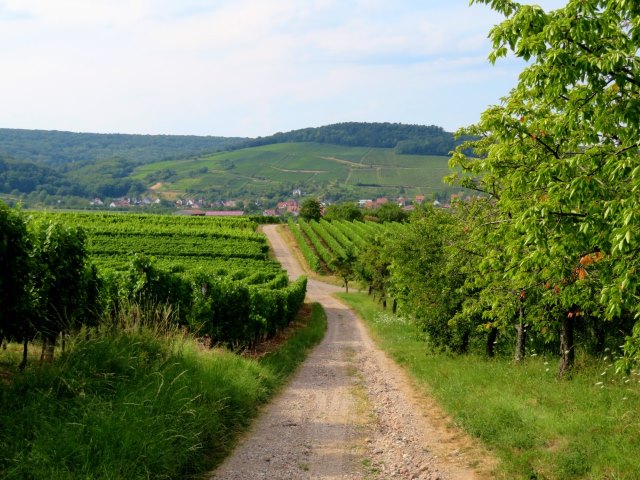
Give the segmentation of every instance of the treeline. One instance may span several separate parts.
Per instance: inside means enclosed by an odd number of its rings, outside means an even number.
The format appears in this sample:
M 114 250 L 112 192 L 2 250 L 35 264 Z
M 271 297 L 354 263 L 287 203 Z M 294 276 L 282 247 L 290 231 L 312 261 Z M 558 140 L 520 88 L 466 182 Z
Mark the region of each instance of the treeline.
M 285 275 L 263 285 L 255 285 L 212 274 L 180 274 L 160 269 L 146 256 L 133 256 L 127 272 L 99 272 L 89 259 L 85 234 L 82 228 L 44 219 L 33 220 L 0 203 L 0 344 L 4 340 L 18 341 L 24 344 L 22 367 L 26 364 L 28 344 L 35 339 L 41 339 L 43 347 L 43 358 L 51 360 L 58 335 L 101 324 L 118 329 L 122 311 L 135 305 L 147 312 L 165 306 L 176 311 L 172 318 L 198 335 L 208 335 L 212 343 L 223 343 L 237 347 L 248 346 L 271 336 L 289 324 L 303 303 L 306 292 L 306 277 L 289 285 Z
M 100 160 L 117 158 L 134 161 L 140 164 L 175 158 L 183 158 L 210 153 L 226 149 L 245 139 L 232 137 L 172 135 L 144 135 L 81 133 L 58 131 L 13 129 L 1 128 L 0 133 L 0 155 L 42 164 L 57 165 L 68 163 L 79 163 L 84 164 L 93 163 Z
M 596 249 L 564 259 L 564 274 L 557 278 L 552 270 L 521 260 L 527 255 L 526 234 L 501 217 L 496 200 L 485 198 L 456 203 L 452 209 L 421 208 L 414 213 L 409 222 L 374 237 L 361 252 L 354 267 L 357 277 L 368 286 L 370 292 L 396 312 L 414 320 L 424 333 L 426 340 L 433 348 L 463 354 L 472 351 L 484 351 L 488 358 L 498 354 L 512 355 L 516 362 L 522 362 L 527 355 L 538 354 L 560 358 L 558 377 L 569 377 L 578 353 L 618 359 L 618 368 L 626 369 L 637 352 L 632 335 L 636 319 L 633 310 L 620 303 L 618 311 L 611 312 L 601 296 L 617 267 L 611 257 Z M 626 356 L 620 347 L 627 339 Z
M 457 146 L 452 134 L 437 126 L 412 125 L 397 123 L 379 123 L 345 122 L 336 124 L 314 128 L 307 128 L 284 133 L 280 132 L 270 136 L 247 140 L 234 146 L 234 149 L 281 143 L 313 142 L 318 143 L 351 146 L 389 148 L 394 148 L 398 154 L 447 155 Z

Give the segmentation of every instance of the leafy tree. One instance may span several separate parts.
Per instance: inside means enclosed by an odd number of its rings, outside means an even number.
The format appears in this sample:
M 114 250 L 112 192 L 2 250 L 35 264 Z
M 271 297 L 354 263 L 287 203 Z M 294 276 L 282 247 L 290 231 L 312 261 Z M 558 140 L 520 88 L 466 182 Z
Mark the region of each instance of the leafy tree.
M 469 322 L 453 318 L 458 311 L 464 298 L 460 290 L 466 278 L 464 264 L 471 260 L 469 256 L 460 254 L 455 248 L 461 233 L 460 223 L 456 217 L 448 212 L 431 208 L 425 208 L 417 213 L 408 224 L 392 232 L 387 249 L 391 258 L 389 288 L 391 295 L 398 300 L 398 305 L 401 312 L 414 319 L 428 335 L 433 345 L 439 348 L 445 348 L 464 353 L 468 350 L 470 337 L 473 329 Z
M 318 199 L 313 197 L 307 197 L 301 204 L 299 212 L 299 216 L 305 220 L 308 221 L 314 220 L 319 221 L 321 217 L 321 205 Z
M 29 327 L 27 315 L 30 303 L 29 286 L 29 276 L 31 265 L 29 254 L 31 247 L 25 222 L 21 214 L 0 202 L 0 345 L 6 337 L 26 341 L 28 337 Z
M 355 275 L 355 265 L 357 258 L 352 248 L 346 248 L 344 257 L 341 255 L 335 256 L 330 265 L 332 270 L 342 279 L 346 291 L 348 294 L 348 285 Z
M 403 211 L 401 207 L 394 203 L 386 203 L 374 212 L 374 214 L 380 222 L 401 222 L 405 221 L 408 217 L 407 213 Z
M 582 281 L 593 274 L 599 283 L 596 298 L 603 311 L 601 320 L 617 321 L 629 314 L 640 315 L 638 270 L 639 254 L 638 224 L 640 220 L 640 157 L 638 147 L 640 135 L 640 62 L 637 53 L 640 48 L 640 3 L 621 0 L 572 0 L 563 8 L 547 13 L 537 6 L 522 5 L 508 0 L 472 0 L 472 3 L 486 3 L 507 18 L 491 30 L 493 49 L 489 59 L 494 62 L 509 52 L 529 62 L 517 85 L 501 103 L 486 110 L 478 123 L 458 133 L 478 138 L 457 148 L 451 164 L 467 173 L 461 184 L 491 194 L 503 214 L 502 220 L 522 234 L 511 237 L 506 248 L 514 250 L 513 267 L 504 276 L 519 286 L 525 280 L 541 287 L 541 301 L 555 317 L 549 324 L 558 335 L 561 357 L 559 376 L 568 376 L 573 365 L 575 327 L 581 325 L 584 309 L 599 310 L 584 302 L 595 286 Z M 579 270 L 584 257 L 598 259 L 587 269 Z M 475 157 L 466 154 L 473 148 Z
M 326 208 L 324 218 L 331 221 L 335 220 L 362 221 L 363 217 L 362 210 L 352 202 L 348 202 L 346 203 L 342 203 L 330 205 Z

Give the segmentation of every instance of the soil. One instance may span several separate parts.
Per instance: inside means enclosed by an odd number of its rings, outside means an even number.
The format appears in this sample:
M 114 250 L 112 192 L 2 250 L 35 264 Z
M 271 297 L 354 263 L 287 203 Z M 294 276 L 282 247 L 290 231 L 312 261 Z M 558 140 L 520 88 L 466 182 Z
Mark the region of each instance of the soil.
M 218 480 L 247 479 L 385 479 L 389 478 L 430 480 L 441 479 L 491 479 L 496 463 L 491 454 L 457 428 L 435 401 L 419 391 L 405 373 L 372 342 L 363 323 L 349 308 L 332 296 L 341 288 L 310 278 L 308 285 L 308 300 L 321 303 L 327 313 L 328 329 L 324 340 L 314 349 L 286 387 L 265 409 L 231 455 L 209 478 Z M 265 226 L 264 230 L 278 259 L 293 280 L 305 272 L 274 226 Z

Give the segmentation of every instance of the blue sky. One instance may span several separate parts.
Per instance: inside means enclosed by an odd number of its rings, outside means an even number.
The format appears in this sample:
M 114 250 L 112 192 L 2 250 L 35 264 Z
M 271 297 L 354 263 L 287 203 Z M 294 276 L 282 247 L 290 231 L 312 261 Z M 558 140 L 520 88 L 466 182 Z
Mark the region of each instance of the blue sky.
M 506 59 L 491 67 L 486 59 L 491 47 L 486 34 L 501 18 L 484 5 L 469 6 L 466 0 L 49 0 L 0 0 L 0 127 L 115 133 L 218 135 L 229 136 L 262 136 L 283 131 L 344 121 L 382 121 L 439 125 L 451 131 L 476 121 L 487 105 L 495 104 L 513 87 L 524 64 Z M 545 8 L 558 8 L 564 3 L 559 0 L 538 1 Z

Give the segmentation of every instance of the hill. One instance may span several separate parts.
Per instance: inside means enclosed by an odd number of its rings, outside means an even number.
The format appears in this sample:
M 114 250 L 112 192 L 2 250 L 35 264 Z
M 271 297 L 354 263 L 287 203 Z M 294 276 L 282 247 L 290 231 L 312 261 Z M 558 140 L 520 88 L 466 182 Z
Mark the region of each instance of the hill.
M 55 205 L 78 208 L 86 207 L 90 198 L 98 197 L 107 201 L 124 196 L 158 198 L 171 201 L 181 197 L 204 199 L 211 202 L 229 199 L 242 200 L 246 206 L 269 206 L 289 196 L 295 188 L 333 201 L 382 196 L 424 194 L 446 196 L 448 188 L 440 181 L 447 172 L 447 154 L 455 145 L 452 134 L 439 127 L 388 123 L 360 123 L 352 122 L 298 130 L 257 138 L 75 133 L 52 131 L 0 129 L 0 194 L 10 201 L 21 201 L 27 206 Z
M 237 144 L 234 148 L 243 148 L 282 143 L 304 143 L 309 142 L 335 145 L 386 148 L 393 148 L 399 154 L 446 155 L 455 148 L 456 143 L 452 134 L 437 126 L 412 125 L 396 123 L 379 123 L 345 122 L 314 128 L 308 128 L 296 130 L 285 133 L 280 132 L 270 136 L 246 140 Z
M 180 197 L 186 194 L 192 197 L 205 199 L 246 198 L 256 199 L 266 204 L 288 197 L 294 189 L 301 189 L 304 193 L 317 195 L 329 200 L 352 200 L 387 195 L 446 194 L 448 187 L 442 183 L 442 178 L 448 174 L 448 156 L 401 155 L 391 148 L 352 147 L 314 143 L 278 143 L 223 152 L 197 158 L 161 162 L 140 166 L 132 173 L 131 178 L 147 185 L 152 185 L 156 193 L 169 199 Z
M 208 153 L 225 149 L 245 140 L 245 138 L 204 136 L 112 134 L 80 133 L 57 131 L 12 129 L 0 128 L 0 156 L 53 165 L 61 165 L 67 163 L 94 163 L 101 160 L 118 158 L 143 163 L 147 163 L 172 158 L 181 158 Z

